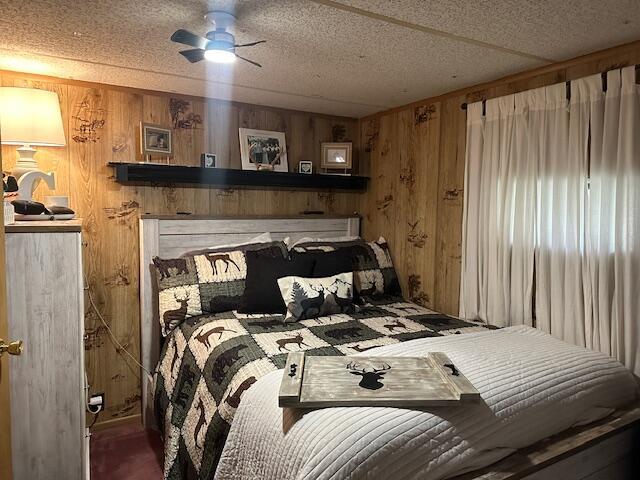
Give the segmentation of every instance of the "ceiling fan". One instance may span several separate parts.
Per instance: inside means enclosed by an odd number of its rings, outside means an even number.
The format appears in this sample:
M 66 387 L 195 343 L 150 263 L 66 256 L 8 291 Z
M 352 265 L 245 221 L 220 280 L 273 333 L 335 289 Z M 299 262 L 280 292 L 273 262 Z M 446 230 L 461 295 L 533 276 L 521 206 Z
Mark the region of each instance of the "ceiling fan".
M 194 34 L 184 29 L 177 30 L 171 37 L 171 41 L 193 47 L 194 49 L 180 51 L 179 53 L 192 63 L 198 62 L 204 59 L 218 63 L 232 63 L 238 58 L 259 67 L 263 67 L 258 63 L 238 55 L 235 51 L 236 48 L 254 46 L 267 41 L 263 40 L 244 44 L 235 44 L 235 39 L 233 35 L 226 30 L 234 25 L 236 17 L 229 13 L 221 11 L 214 11 L 206 14 L 205 18 L 213 24 L 216 29 L 209 32 L 203 37 Z

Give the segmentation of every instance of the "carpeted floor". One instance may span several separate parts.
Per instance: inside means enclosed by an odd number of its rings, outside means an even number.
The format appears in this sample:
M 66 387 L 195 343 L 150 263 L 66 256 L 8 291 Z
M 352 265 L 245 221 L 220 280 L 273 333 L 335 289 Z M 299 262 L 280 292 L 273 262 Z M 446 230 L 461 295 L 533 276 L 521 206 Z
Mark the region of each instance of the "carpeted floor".
M 157 480 L 162 479 L 163 449 L 162 441 L 158 432 L 150 430 L 144 430 L 141 425 L 128 425 L 99 431 L 92 434 L 90 451 L 91 459 L 91 480 Z

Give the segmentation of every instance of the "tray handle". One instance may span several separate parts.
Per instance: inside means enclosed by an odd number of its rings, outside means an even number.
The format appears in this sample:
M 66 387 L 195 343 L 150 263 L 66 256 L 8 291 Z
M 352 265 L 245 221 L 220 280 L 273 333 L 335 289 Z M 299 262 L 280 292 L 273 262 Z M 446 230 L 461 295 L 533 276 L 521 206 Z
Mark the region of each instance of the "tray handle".
M 292 352 L 288 354 L 279 393 L 279 407 L 286 407 L 298 403 L 301 389 L 304 370 L 304 364 L 305 356 L 304 352 Z
M 431 352 L 430 355 L 433 361 L 440 367 L 441 373 L 444 373 L 446 378 L 459 394 L 460 400 L 477 400 L 481 398 L 480 394 L 473 385 L 457 368 L 445 353 L 441 352 Z

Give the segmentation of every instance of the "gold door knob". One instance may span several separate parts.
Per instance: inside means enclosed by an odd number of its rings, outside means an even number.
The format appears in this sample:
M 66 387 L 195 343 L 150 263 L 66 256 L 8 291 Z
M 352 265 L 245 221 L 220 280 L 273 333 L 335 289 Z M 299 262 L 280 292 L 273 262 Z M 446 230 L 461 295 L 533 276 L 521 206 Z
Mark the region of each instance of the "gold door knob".
M 23 343 L 21 340 L 8 343 L 7 345 L 4 340 L 0 338 L 0 356 L 6 352 L 12 355 L 20 355 L 23 350 Z

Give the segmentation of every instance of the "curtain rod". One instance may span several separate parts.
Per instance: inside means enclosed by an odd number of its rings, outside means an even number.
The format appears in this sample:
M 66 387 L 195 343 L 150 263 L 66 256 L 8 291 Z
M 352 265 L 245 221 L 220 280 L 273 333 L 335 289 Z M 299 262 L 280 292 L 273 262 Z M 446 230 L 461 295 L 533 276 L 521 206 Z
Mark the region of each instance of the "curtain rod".
M 608 71 L 606 71 L 601 73 L 602 79 L 603 89 L 606 93 L 607 87 L 607 75 Z M 636 77 L 636 83 L 640 84 L 640 65 L 635 65 Z M 566 97 L 568 101 L 570 98 L 570 88 L 571 80 L 566 82 Z M 461 104 L 461 110 L 466 110 L 469 103 L 465 102 Z M 483 104 L 483 116 L 485 113 L 485 108 L 486 100 L 481 100 Z

